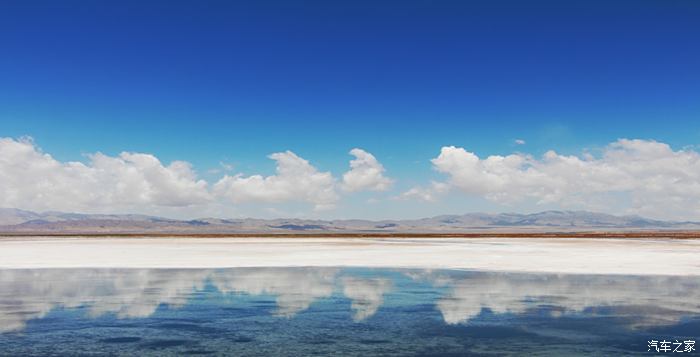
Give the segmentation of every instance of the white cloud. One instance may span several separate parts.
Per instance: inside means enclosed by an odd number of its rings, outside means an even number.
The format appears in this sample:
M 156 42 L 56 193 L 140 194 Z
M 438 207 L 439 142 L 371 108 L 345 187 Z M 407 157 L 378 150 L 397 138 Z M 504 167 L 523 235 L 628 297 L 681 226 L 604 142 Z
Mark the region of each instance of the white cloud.
M 192 214 L 197 215 L 201 212 L 220 211 L 227 205 L 249 202 L 279 203 L 284 202 L 309 202 L 318 210 L 333 208 L 340 198 L 337 191 L 341 187 L 348 192 L 364 190 L 386 190 L 393 182 L 383 175 L 384 168 L 371 154 L 359 149 L 353 149 L 350 153 L 357 158 L 351 161 L 351 169 L 343 177 L 343 184 L 339 185 L 335 177 L 329 172 L 321 172 L 304 159 L 290 151 L 275 153 L 268 157 L 277 162 L 277 173 L 270 176 L 254 175 L 246 176 L 242 174 L 226 175 L 215 183 L 210 191 L 207 181 L 199 179 L 189 163 L 182 161 L 175 161 L 166 166 L 152 154 L 124 152 L 114 157 L 99 153 L 87 155 L 87 162 L 62 162 L 41 151 L 30 138 L 16 139 L 0 137 L 0 207 L 10 207 L 41 211 L 48 210 L 91 212 L 132 212 L 158 214 L 164 212 Z M 232 165 L 221 163 L 222 168 L 208 173 L 213 174 L 233 170 Z
M 289 151 L 276 153 L 268 156 L 277 162 L 277 172 L 271 176 L 234 174 L 224 176 L 211 187 L 206 181 L 199 178 L 190 164 L 181 160 L 165 164 L 152 154 L 126 152 L 113 156 L 98 153 L 87 155 L 85 161 L 61 162 L 42 150 L 30 139 L 0 138 L 0 206 L 40 211 L 48 210 L 109 213 L 141 213 L 187 217 L 226 214 L 240 209 L 248 212 L 257 205 L 244 203 L 275 203 L 275 209 L 285 208 L 281 203 L 288 203 L 287 210 L 298 216 L 307 214 L 298 210 L 297 203 L 308 203 L 318 210 L 333 208 L 340 200 L 340 192 L 347 194 L 359 191 L 381 191 L 390 189 L 394 180 L 385 176 L 385 169 L 372 154 L 357 148 L 351 151 L 350 169 L 338 180 L 329 172 L 320 171 L 306 160 Z M 700 153 L 691 148 L 674 150 L 667 144 L 650 140 L 621 139 L 604 147 L 599 154 L 563 155 L 549 150 L 541 158 L 518 152 L 505 156 L 494 155 L 483 158 L 462 148 L 451 146 L 443 147 L 439 155 L 431 161 L 435 170 L 447 176 L 443 182 L 435 181 L 399 194 L 397 198 L 436 201 L 449 192 L 456 190 L 500 204 L 533 210 L 537 207 L 592 210 L 617 214 L 638 214 L 654 218 L 680 220 L 700 220 Z M 222 165 L 227 171 L 232 167 Z
M 342 188 L 347 191 L 351 192 L 362 191 L 384 191 L 390 188 L 393 183 L 393 180 L 384 176 L 385 169 L 381 163 L 377 161 L 375 157 L 370 153 L 358 148 L 354 148 L 349 152 L 356 158 L 350 161 L 350 165 L 351 169 L 344 174 Z
M 124 152 L 116 157 L 112 157 L 99 153 L 88 156 L 89 160 L 87 164 L 80 162 L 60 162 L 48 154 L 44 153 L 28 138 L 17 140 L 6 138 L 0 138 L 0 206 L 22 208 L 36 210 L 64 210 L 93 211 L 105 208 L 112 210 L 134 209 L 150 206 L 179 207 L 205 203 L 211 200 L 206 182 L 197 178 L 189 163 L 181 161 L 175 161 L 165 167 L 154 155 Z
M 320 172 L 307 161 L 290 151 L 271 154 L 269 158 L 277 162 L 276 174 L 265 177 L 261 175 L 244 176 L 240 174 L 232 176 L 226 175 L 214 185 L 214 193 L 227 198 L 234 202 L 258 201 L 269 202 L 299 201 L 312 203 L 317 210 L 332 208 L 339 198 L 335 188 L 335 179 L 330 172 Z
M 562 155 L 550 150 L 539 159 L 523 154 L 513 154 L 506 156 L 492 156 L 482 159 L 473 153 L 453 146 L 443 147 L 439 156 L 431 160 L 436 170 L 447 175 L 449 185 L 469 194 L 478 196 L 500 203 L 508 204 L 530 199 L 539 204 L 554 204 L 570 207 L 594 208 L 605 211 L 622 205 L 627 212 L 674 219 L 693 218 L 697 219 L 700 215 L 700 153 L 689 150 L 674 151 L 666 144 L 649 140 L 633 140 L 621 139 L 608 145 L 599 158 L 588 155 L 582 157 Z
M 449 185 L 445 183 L 433 181 L 428 187 L 414 187 L 404 192 L 397 197 L 400 199 L 415 199 L 429 202 L 433 202 L 437 201 L 439 197 L 443 195 L 449 191 Z
M 526 141 L 522 139 L 518 139 L 514 140 L 514 142 L 516 145 L 525 145 L 526 143 Z
M 234 170 L 234 166 L 235 165 L 221 161 L 219 163 L 219 167 L 214 168 L 207 170 L 207 173 L 212 174 L 216 174 L 230 172 Z

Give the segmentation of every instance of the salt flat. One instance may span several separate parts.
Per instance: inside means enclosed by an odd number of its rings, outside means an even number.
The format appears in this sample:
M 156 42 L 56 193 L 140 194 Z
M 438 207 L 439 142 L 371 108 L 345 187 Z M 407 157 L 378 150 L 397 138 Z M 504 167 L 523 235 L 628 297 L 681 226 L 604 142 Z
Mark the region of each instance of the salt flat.
M 269 267 L 325 266 L 442 269 L 468 269 L 488 271 L 605 274 L 659 275 L 700 275 L 700 240 L 597 239 L 555 238 L 477 238 L 473 239 L 451 238 L 186 238 L 179 237 L 166 238 L 23 237 L 19 238 L 0 238 L 0 269 L 38 268 L 184 268 Z

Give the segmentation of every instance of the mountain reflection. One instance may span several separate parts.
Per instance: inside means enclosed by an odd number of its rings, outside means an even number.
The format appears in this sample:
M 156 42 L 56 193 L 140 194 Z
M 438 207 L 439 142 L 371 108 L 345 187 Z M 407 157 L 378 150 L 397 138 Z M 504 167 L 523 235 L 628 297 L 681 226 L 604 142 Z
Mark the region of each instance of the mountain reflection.
M 175 309 L 186 305 L 208 286 L 225 295 L 268 295 L 274 297 L 276 306 L 272 313 L 277 316 L 290 318 L 307 309 L 316 301 L 336 296 L 349 300 L 353 320 L 359 322 L 374 316 L 391 293 L 410 297 L 416 286 L 427 287 L 439 295 L 432 302 L 447 324 L 468 323 L 486 310 L 496 314 L 521 314 L 531 310 L 545 307 L 552 318 L 568 314 L 590 313 L 591 308 L 607 307 L 615 310 L 618 316 L 626 317 L 631 328 L 674 324 L 685 316 L 700 316 L 700 279 L 693 277 L 513 274 L 445 271 L 401 271 L 400 275 L 394 270 L 347 270 L 336 268 L 239 268 L 218 270 L 122 269 L 86 269 L 0 270 L 0 332 L 22 331 L 29 320 L 42 318 L 55 309 L 82 308 L 90 318 L 110 314 L 120 318 L 139 318 L 152 316 L 162 304 Z M 410 304 L 410 298 L 403 303 Z

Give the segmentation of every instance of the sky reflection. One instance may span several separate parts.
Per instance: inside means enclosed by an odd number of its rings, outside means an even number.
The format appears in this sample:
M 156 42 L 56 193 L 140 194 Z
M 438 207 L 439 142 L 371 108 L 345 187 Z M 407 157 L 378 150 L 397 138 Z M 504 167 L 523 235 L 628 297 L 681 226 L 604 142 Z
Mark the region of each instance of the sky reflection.
M 112 314 L 118 319 L 144 318 L 155 315 L 160 307 L 175 310 L 195 301 L 213 296 L 230 297 L 218 303 L 223 307 L 236 305 L 236 296 L 267 296 L 274 300 L 274 308 L 268 314 L 291 319 L 323 300 L 347 301 L 350 307 L 343 305 L 338 308 L 347 309 L 356 323 L 370 319 L 388 303 L 388 310 L 428 304 L 438 311 L 445 324 L 469 324 L 485 313 L 497 315 L 518 315 L 539 309 L 552 318 L 576 315 L 594 315 L 602 309 L 613 313 L 627 328 L 638 329 L 674 325 L 685 318 L 700 316 L 700 278 L 693 277 L 518 274 L 442 271 L 318 268 L 239 268 L 218 270 L 124 269 L 82 269 L 0 270 L 0 332 L 18 332 L 24 330 L 30 320 L 41 319 L 54 310 L 82 309 L 90 319 Z

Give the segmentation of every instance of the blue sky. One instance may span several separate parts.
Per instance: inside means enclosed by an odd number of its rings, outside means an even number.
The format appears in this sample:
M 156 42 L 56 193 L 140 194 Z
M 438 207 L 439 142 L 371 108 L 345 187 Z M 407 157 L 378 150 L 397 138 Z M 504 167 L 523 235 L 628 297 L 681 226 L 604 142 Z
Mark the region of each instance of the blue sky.
M 693 1 L 362 1 L 334 2 L 312 1 L 179 1 L 158 2 L 12 1 L 3 3 L 0 24 L 0 138 L 32 137 L 36 145 L 59 161 L 86 160 L 84 155 L 99 152 L 113 157 L 124 151 L 153 154 L 165 163 L 180 159 L 192 164 L 198 175 L 213 184 L 222 174 L 213 172 L 221 162 L 232 164 L 236 173 L 272 175 L 276 164 L 265 156 L 289 150 L 339 178 L 348 166 L 350 148 L 359 147 L 373 154 L 396 184 L 380 195 L 388 200 L 378 211 L 407 216 L 480 210 L 537 210 L 550 205 L 526 203 L 504 206 L 471 194 L 448 198 L 426 209 L 409 209 L 389 199 L 410 188 L 445 178 L 431 162 L 444 146 L 457 146 L 483 157 L 521 152 L 539 157 L 550 149 L 564 155 L 599 151 L 620 138 L 655 140 L 677 150 L 700 145 L 700 3 Z M 355 216 L 364 214 L 369 193 L 345 196 L 331 216 Z

